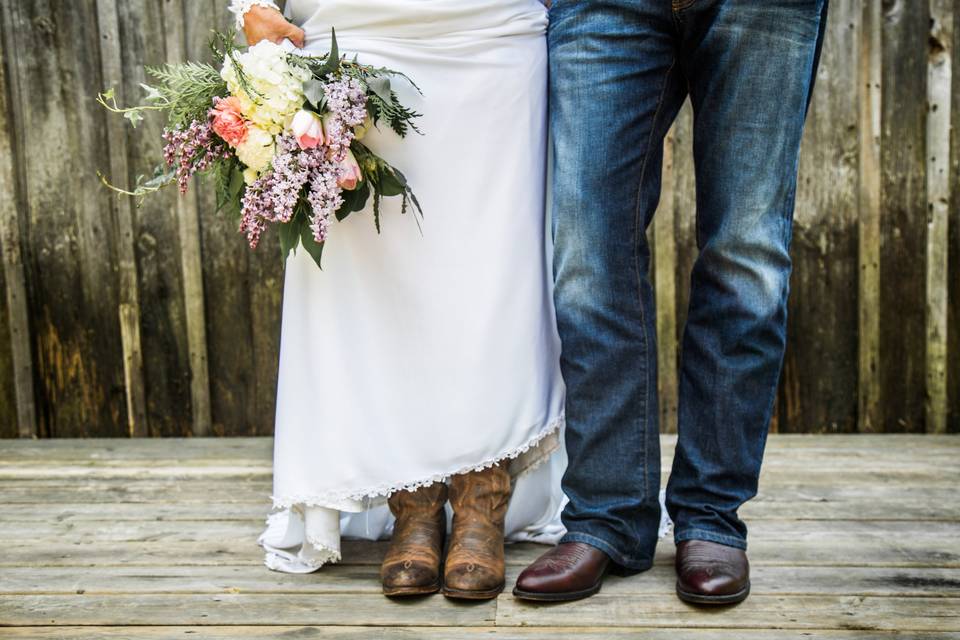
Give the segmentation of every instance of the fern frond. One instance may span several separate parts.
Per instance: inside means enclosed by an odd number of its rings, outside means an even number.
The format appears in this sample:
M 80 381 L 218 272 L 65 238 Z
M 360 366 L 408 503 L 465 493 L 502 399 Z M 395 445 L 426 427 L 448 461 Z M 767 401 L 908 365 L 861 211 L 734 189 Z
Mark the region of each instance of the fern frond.
M 226 94 L 226 84 L 220 76 L 219 71 L 209 64 L 192 62 L 176 64 L 167 64 L 157 67 L 148 67 L 147 72 L 159 82 L 158 91 L 167 104 L 171 124 L 177 126 L 186 124 L 193 120 L 203 120 L 211 107 L 213 97 Z

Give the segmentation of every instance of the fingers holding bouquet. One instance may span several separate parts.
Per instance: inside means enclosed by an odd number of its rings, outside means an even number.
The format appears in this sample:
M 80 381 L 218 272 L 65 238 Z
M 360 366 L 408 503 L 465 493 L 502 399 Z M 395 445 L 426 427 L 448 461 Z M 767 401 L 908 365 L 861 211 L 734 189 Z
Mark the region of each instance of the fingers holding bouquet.
M 248 44 L 252 46 L 263 40 L 267 40 L 279 45 L 284 39 L 288 39 L 295 45 L 301 49 L 304 45 L 305 34 L 303 30 L 285 19 L 280 11 L 274 8 L 260 5 L 254 5 L 243 15 L 243 29 Z

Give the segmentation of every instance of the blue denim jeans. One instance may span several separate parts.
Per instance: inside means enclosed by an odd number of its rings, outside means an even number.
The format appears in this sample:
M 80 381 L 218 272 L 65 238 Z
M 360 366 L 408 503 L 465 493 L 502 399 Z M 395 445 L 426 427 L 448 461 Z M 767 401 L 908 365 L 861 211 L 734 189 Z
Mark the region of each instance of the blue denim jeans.
M 651 565 L 658 533 L 660 468 L 654 297 L 649 276 L 650 253 L 645 233 L 659 200 L 663 138 L 687 96 L 694 110 L 697 258 L 691 274 L 691 292 L 680 360 L 678 442 L 667 493 L 667 508 L 675 524 L 675 540 L 702 539 L 745 549 L 747 531 L 737 509 L 755 493 L 785 345 L 787 296 L 791 264 L 789 248 L 801 135 L 818 63 L 826 16 L 826 0 L 554 0 L 549 28 L 551 117 L 554 163 L 555 297 L 562 348 L 561 367 L 567 385 L 566 438 L 569 467 L 564 477 L 566 541 L 582 541 L 604 550 L 626 571 L 644 570 Z

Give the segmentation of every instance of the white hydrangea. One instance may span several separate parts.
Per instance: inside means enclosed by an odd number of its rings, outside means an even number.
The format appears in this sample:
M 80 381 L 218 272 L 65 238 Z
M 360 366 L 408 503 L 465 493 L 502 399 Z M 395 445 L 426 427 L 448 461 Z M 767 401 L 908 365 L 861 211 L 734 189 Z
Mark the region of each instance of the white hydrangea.
M 226 57 L 221 73 L 231 94 L 239 98 L 242 115 L 255 125 L 273 135 L 278 135 L 287 127 L 294 114 L 302 107 L 304 98 L 301 84 L 311 76 L 308 70 L 287 64 L 287 52 L 283 47 L 267 40 L 263 40 L 235 56 L 236 60 L 242 69 L 251 90 L 249 94 L 241 84 L 232 58 Z
M 236 147 L 237 158 L 253 172 L 258 174 L 265 170 L 271 163 L 275 150 L 273 137 L 267 130 L 252 124 L 248 129 L 247 138 Z M 251 182 L 250 178 L 253 174 L 245 172 L 244 176 L 248 183 Z

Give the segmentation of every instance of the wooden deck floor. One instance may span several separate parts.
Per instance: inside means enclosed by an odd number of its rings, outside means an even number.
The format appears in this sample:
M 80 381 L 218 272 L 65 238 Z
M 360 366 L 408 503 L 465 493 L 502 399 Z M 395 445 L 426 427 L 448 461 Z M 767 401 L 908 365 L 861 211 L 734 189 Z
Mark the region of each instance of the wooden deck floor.
M 673 594 L 673 544 L 661 543 L 655 569 L 631 578 L 610 578 L 599 595 L 572 605 L 531 606 L 504 594 L 496 601 L 472 605 L 454 604 L 439 596 L 398 604 L 380 595 L 377 574 L 384 543 L 346 543 L 344 562 L 309 575 L 285 575 L 266 570 L 255 542 L 267 510 L 271 470 L 270 439 L 0 441 L 0 625 L 0 638 L 217 638 L 564 639 L 593 640 L 639 636 L 667 640 L 910 637 L 960 638 L 960 438 L 912 436 L 771 436 L 759 497 L 742 510 L 750 525 L 754 594 L 738 608 L 705 611 L 682 604 Z M 508 548 L 508 581 L 544 549 L 531 544 Z M 672 439 L 664 438 L 665 469 L 672 454 Z

